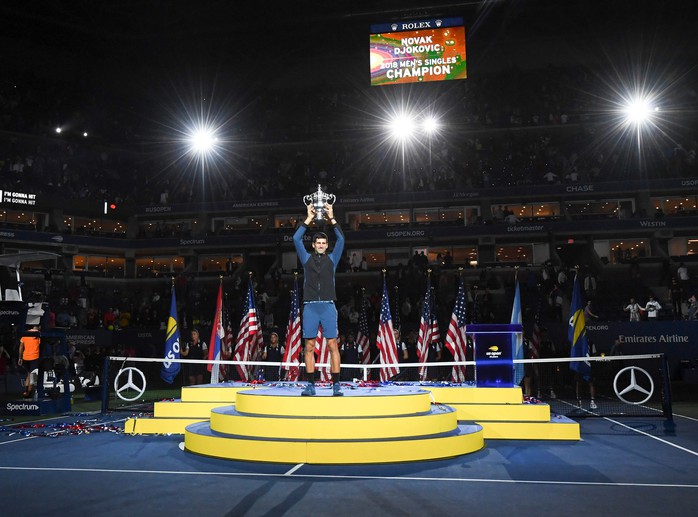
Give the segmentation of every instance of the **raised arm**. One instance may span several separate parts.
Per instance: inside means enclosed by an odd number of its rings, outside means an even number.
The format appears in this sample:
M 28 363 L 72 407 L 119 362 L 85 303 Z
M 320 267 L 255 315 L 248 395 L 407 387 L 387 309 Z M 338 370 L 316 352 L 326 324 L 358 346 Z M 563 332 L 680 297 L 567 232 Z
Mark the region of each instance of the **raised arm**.
M 334 231 L 337 240 L 331 253 L 330 257 L 335 267 L 337 266 L 343 254 L 345 238 L 342 231 L 333 213 L 333 205 L 325 204 L 325 213 Z
M 310 256 L 303 243 L 303 237 L 307 230 L 308 226 L 312 221 L 316 211 L 312 205 L 307 205 L 307 214 L 303 223 L 299 226 L 294 234 L 293 239 L 297 254 L 301 264 L 305 264 Z

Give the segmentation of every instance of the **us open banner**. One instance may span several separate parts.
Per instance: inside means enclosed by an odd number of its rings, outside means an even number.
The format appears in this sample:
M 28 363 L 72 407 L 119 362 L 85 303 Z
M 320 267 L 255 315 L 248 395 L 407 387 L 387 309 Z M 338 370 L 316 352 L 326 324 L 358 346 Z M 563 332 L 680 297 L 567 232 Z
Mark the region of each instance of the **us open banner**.
M 372 86 L 395 84 L 463 79 L 467 77 L 466 66 L 465 29 L 460 18 L 449 18 L 444 20 L 440 19 L 377 25 L 372 27 L 370 38 L 370 65 Z M 384 32 L 372 32 L 382 28 Z

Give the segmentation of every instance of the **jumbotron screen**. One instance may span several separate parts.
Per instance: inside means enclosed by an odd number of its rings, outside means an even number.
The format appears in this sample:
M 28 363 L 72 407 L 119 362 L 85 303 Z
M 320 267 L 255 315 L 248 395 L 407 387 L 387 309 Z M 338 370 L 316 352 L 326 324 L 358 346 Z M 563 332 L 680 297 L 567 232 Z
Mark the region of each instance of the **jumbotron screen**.
M 406 21 L 372 25 L 370 39 L 370 65 L 372 86 L 463 79 L 467 78 L 466 61 L 465 30 L 462 18 L 444 18 L 415 21 Z

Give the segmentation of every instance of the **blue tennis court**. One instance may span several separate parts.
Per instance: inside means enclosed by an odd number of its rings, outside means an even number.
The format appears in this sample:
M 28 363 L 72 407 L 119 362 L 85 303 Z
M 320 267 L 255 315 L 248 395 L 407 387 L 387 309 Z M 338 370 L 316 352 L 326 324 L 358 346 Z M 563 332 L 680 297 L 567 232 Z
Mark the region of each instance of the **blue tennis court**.
M 664 419 L 581 418 L 582 442 L 555 442 L 488 440 L 485 448 L 475 453 L 447 460 L 397 464 L 319 466 L 236 462 L 199 456 L 181 450 L 182 436 L 132 436 L 114 432 L 123 422 L 123 416 L 80 415 L 36 422 L 49 430 L 57 423 L 80 422 L 103 432 L 61 435 L 53 438 L 4 431 L 0 437 L 0 479 L 4 490 L 4 515 L 30 515 L 74 512 L 105 515 L 176 515 L 206 512 L 209 516 L 274 515 L 302 515 L 323 511 L 336 515 L 435 515 L 441 513 L 488 515 L 615 515 L 622 512 L 634 515 L 695 515 L 698 507 L 698 419 L 676 414 L 674 427 L 666 425 Z

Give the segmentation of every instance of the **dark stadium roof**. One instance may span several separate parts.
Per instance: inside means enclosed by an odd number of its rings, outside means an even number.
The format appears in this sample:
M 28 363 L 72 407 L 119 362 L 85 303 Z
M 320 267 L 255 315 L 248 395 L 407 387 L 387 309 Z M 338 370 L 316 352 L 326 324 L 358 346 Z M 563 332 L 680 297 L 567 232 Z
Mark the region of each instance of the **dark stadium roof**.
M 335 1 L 263 2 L 165 0 L 45 1 L 14 0 L 0 3 L 0 19 L 4 20 L 0 40 L 4 49 L 0 61 L 6 80 L 21 79 L 22 72 L 29 72 L 53 81 L 73 81 L 83 94 L 97 97 L 105 95 L 136 103 L 133 110 L 144 110 L 166 91 L 192 90 L 225 92 L 240 97 L 253 95 L 262 88 L 351 85 L 359 89 L 368 89 L 368 37 L 370 24 L 418 17 L 463 16 L 467 30 L 468 76 L 472 78 L 492 70 L 597 62 L 603 64 L 634 59 L 656 65 L 658 70 L 670 61 L 696 62 L 696 2 L 662 2 L 642 0 L 519 0 L 443 1 L 347 0 Z

